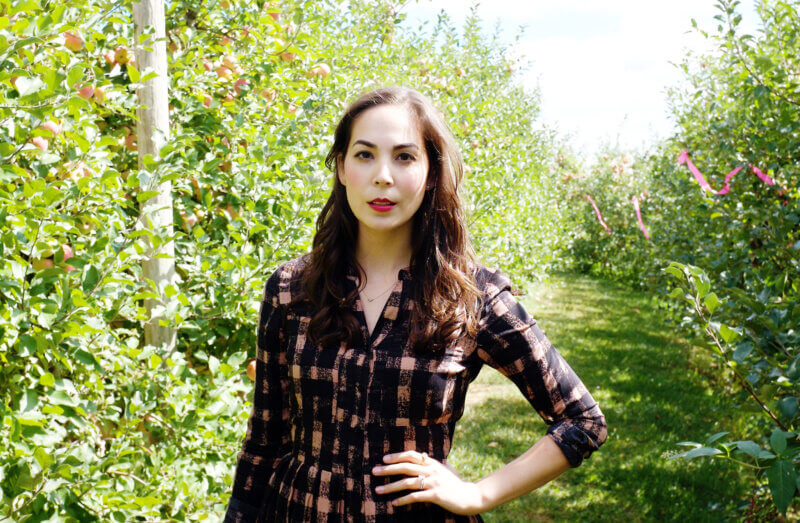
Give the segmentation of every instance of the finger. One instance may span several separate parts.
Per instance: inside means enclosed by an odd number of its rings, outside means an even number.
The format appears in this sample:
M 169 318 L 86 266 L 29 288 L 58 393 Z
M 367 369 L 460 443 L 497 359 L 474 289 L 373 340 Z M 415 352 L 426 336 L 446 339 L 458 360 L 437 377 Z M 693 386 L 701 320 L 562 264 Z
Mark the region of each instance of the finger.
M 411 477 L 376 487 L 375 491 L 381 494 L 385 494 L 403 490 L 418 490 L 420 486 L 420 479 L 417 477 Z
M 433 501 L 434 497 L 431 490 L 422 490 L 413 492 L 407 495 L 396 499 L 392 501 L 392 505 L 399 506 L 417 502 L 426 502 Z
M 425 467 L 411 463 L 405 462 L 390 465 L 374 467 L 372 471 L 374 475 L 382 476 L 391 475 L 397 475 L 401 474 L 415 476 L 423 475 L 426 471 Z
M 384 456 L 384 462 L 389 463 L 401 462 L 403 461 L 416 463 L 421 464 L 426 461 L 422 453 L 413 450 L 412 450 L 394 454 L 389 454 Z

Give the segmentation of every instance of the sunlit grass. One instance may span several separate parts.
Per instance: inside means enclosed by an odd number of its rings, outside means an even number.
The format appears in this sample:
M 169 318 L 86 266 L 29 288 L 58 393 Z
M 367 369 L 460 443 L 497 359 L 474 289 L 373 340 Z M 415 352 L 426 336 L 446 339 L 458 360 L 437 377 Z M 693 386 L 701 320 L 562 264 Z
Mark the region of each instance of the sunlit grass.
M 665 459 L 680 440 L 701 440 L 732 425 L 723 399 L 713 393 L 699 372 L 699 362 L 673 334 L 647 295 L 580 276 L 561 276 L 546 284 L 534 285 L 530 295 L 519 298 L 588 387 L 606 415 L 610 434 L 607 443 L 579 468 L 569 471 L 547 486 L 483 515 L 485 521 L 642 520 L 671 520 L 716 521 L 736 514 L 736 509 L 747 492 L 751 478 L 727 462 L 703 460 L 690 463 Z M 450 460 L 466 478 L 477 481 L 525 451 L 546 432 L 546 426 L 511 382 L 487 366 L 470 388 L 466 413 L 458 425 Z

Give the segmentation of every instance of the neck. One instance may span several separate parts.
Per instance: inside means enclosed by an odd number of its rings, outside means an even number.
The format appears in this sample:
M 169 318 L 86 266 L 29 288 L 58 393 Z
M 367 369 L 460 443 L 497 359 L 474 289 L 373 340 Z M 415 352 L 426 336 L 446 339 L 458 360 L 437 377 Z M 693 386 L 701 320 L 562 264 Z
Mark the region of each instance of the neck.
M 356 259 L 366 273 L 368 278 L 383 280 L 390 280 L 396 278 L 398 271 L 403 268 L 409 266 L 412 252 L 411 245 L 411 226 L 390 232 L 375 231 L 360 227 L 356 250 Z

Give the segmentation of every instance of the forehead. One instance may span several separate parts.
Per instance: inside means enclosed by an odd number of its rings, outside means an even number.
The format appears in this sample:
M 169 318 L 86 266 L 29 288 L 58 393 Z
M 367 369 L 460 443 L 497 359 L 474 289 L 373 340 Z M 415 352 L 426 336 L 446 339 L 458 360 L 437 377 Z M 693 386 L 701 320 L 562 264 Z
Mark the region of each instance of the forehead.
M 350 145 L 360 139 L 368 141 L 377 145 L 393 145 L 399 143 L 414 143 L 421 147 L 423 141 L 420 126 L 416 117 L 412 110 L 405 106 L 384 104 L 365 110 L 355 119 L 351 132 Z

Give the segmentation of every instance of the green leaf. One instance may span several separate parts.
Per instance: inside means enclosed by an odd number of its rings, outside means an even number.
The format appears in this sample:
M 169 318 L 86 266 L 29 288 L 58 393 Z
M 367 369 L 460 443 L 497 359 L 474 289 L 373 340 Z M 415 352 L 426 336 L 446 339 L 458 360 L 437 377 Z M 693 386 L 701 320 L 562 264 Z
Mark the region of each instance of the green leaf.
M 734 442 L 737 446 L 739 450 L 752 457 L 759 460 L 759 457 L 762 453 L 763 449 L 759 445 L 754 442 L 749 440 L 739 441 Z
M 797 414 L 800 407 L 797 397 L 793 397 L 789 396 L 780 399 L 777 403 L 779 409 L 782 415 L 788 419 L 793 419 Z
M 793 466 L 791 462 L 783 460 L 777 460 L 767 471 L 767 477 L 775 505 L 781 513 L 785 515 L 788 508 L 795 493 L 797 477 Z
M 779 455 L 786 450 L 787 444 L 787 438 L 784 432 L 780 429 L 776 428 L 772 433 L 770 437 L 770 444 L 772 449 L 775 453 Z
M 28 412 L 32 410 L 37 407 L 38 401 L 38 393 L 34 390 L 29 389 L 25 391 L 25 392 L 20 403 L 20 412 Z
M 41 376 L 39 380 L 39 384 L 49 387 L 53 386 L 55 382 L 54 376 L 52 373 L 48 372 Z
M 19 77 L 16 81 L 16 87 L 20 97 L 28 96 L 37 92 L 42 89 L 45 85 L 38 77 L 36 78 Z
M 136 67 L 130 64 L 126 64 L 126 70 L 131 82 L 134 83 L 138 83 L 140 80 L 140 74 Z
M 683 291 L 680 287 L 676 287 L 669 293 L 668 297 L 673 298 L 677 298 L 683 296 Z
M 723 431 L 714 434 L 708 438 L 707 439 L 705 443 L 707 444 L 711 444 L 728 434 L 729 434 L 729 431 Z
M 699 457 L 712 456 L 722 454 L 721 450 L 711 447 L 707 447 L 703 446 L 687 451 L 684 455 L 684 459 L 688 460 Z
M 708 309 L 710 314 L 714 313 L 721 303 L 715 293 L 712 292 L 705 296 L 704 301 L 705 304 Z
M 730 343 L 736 339 L 741 335 L 741 329 L 737 329 L 735 330 L 723 324 L 720 324 L 719 329 L 720 334 L 726 343 Z
M 797 356 L 792 362 L 787 369 L 786 373 L 787 377 L 793 380 L 797 380 L 800 376 L 800 356 Z
M 154 191 L 143 191 L 139 194 L 138 194 L 136 198 L 139 203 L 149 200 L 154 197 L 159 195 L 159 191 L 152 190 Z
M 89 268 L 84 271 L 84 278 L 82 284 L 82 288 L 85 293 L 90 293 L 96 286 L 100 279 L 100 273 L 94 265 L 90 265 Z

